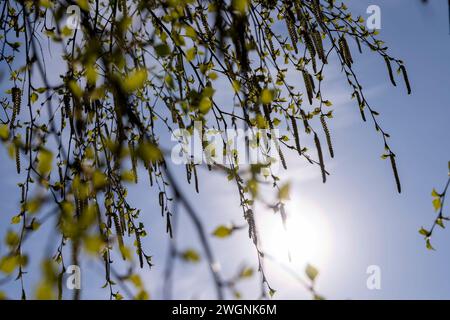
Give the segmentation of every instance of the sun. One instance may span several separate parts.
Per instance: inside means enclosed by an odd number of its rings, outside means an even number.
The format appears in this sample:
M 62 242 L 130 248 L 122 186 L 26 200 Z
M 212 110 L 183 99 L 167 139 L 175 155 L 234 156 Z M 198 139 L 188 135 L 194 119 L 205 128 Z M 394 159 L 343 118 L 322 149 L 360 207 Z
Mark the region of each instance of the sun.
M 319 206 L 309 203 L 297 201 L 291 201 L 286 204 L 287 221 L 286 228 L 284 228 L 279 214 L 268 213 L 261 221 L 260 228 L 263 241 L 262 245 L 264 252 L 279 262 L 287 264 L 293 264 L 301 266 L 309 263 L 315 265 L 321 265 L 325 264 L 331 252 L 332 237 L 331 236 L 331 229 L 328 223 L 325 215 Z

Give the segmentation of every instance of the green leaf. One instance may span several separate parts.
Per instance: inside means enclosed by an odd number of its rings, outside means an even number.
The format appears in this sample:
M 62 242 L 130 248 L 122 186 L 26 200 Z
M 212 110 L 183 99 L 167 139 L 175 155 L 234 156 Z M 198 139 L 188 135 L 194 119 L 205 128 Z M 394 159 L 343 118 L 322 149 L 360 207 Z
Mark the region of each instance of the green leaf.
M 440 194 L 433 188 L 431 195 L 434 197 L 440 197 Z
M 159 56 L 164 57 L 170 54 L 171 51 L 168 45 L 166 44 L 160 44 L 155 46 L 155 51 Z
M 89 1 L 87 0 L 76 0 L 77 3 L 79 7 L 85 11 L 89 11 Z
M 419 231 L 420 234 L 426 237 L 428 237 L 430 233 L 428 233 L 430 232 L 422 227 Z
M 140 158 L 147 164 L 151 162 L 156 162 L 162 159 L 164 157 L 163 156 L 160 150 L 155 144 L 148 142 L 143 142 L 138 146 L 137 153 Z
M 21 220 L 21 215 L 19 214 L 20 215 L 13 216 L 11 220 L 11 224 L 19 224 Z
M 266 88 L 262 90 L 260 99 L 262 104 L 267 104 L 271 103 L 273 99 L 273 95 L 272 91 Z
M 3 257 L 0 261 L 0 271 L 7 274 L 11 274 L 16 268 L 19 264 L 19 260 L 17 256 L 5 256 L 7 257 Z
M 212 103 L 211 99 L 207 97 L 203 97 L 200 102 L 199 107 L 199 109 L 200 113 L 205 114 L 207 114 L 211 108 L 212 107 Z
M 240 273 L 239 278 L 249 278 L 253 276 L 254 272 L 253 268 L 243 268 Z
M 9 129 L 7 125 L 3 124 L 1 125 L 0 126 L 0 138 L 3 140 L 7 140 L 9 136 Z
M 186 59 L 189 61 L 195 60 L 194 59 L 197 51 L 195 47 L 188 49 L 186 53 Z
M 137 69 L 133 71 L 124 79 L 123 86 L 124 90 L 130 93 L 135 91 L 143 87 L 145 82 L 147 79 L 147 70 L 145 69 Z
M 36 102 L 38 99 L 38 94 L 34 92 L 30 95 L 30 100 L 32 104 Z
M 194 39 L 197 37 L 197 33 L 196 33 L 195 29 L 189 26 L 186 26 L 185 28 L 186 36 L 191 38 Z
M 83 96 L 83 92 L 79 85 L 78 85 L 76 81 L 72 80 L 70 81 L 69 82 L 69 87 L 72 92 L 76 97 L 81 98 Z
M 96 190 L 101 189 L 107 185 L 108 181 L 106 175 L 101 172 L 102 171 L 97 170 L 93 173 L 92 177 L 93 185 Z
M 5 242 L 8 246 L 13 247 L 14 247 L 19 243 L 20 239 L 18 235 L 14 232 L 12 231 L 8 231 L 5 238 Z
M 196 251 L 192 249 L 189 249 L 181 253 L 181 256 L 183 260 L 188 262 L 197 263 L 201 260 L 200 256 Z
M 306 267 L 305 272 L 307 276 L 311 281 L 315 281 L 315 279 L 317 276 L 319 272 L 318 271 L 315 267 L 309 264 Z
M 429 250 L 435 250 L 431 244 L 430 239 L 427 239 L 426 242 L 426 248 Z
M 38 165 L 37 169 L 40 174 L 45 176 L 46 175 L 51 171 L 52 167 L 53 155 L 51 151 L 45 149 L 41 149 L 37 157 L 38 159 Z
M 40 228 L 40 224 L 37 220 L 36 222 L 36 219 L 33 219 L 31 224 L 30 227 L 33 231 L 35 231 L 39 229 Z
M 442 218 L 438 218 L 436 221 L 436 224 L 440 226 L 441 228 L 445 229 L 445 225 L 443 224 L 443 220 Z
M 278 194 L 278 198 L 281 200 L 287 200 L 289 199 L 290 191 L 290 183 L 286 183 L 280 188 Z
M 239 13 L 243 15 L 246 13 L 248 5 L 248 0 L 233 0 L 232 3 L 233 9 L 234 9 L 239 12 Z
M 233 229 L 223 225 L 222 225 L 218 227 L 217 227 L 213 233 L 213 235 L 219 238 L 224 238 L 228 237 L 232 234 L 233 230 Z
M 271 289 L 269 289 L 269 294 L 272 299 L 274 295 L 275 295 L 276 291 L 277 290 Z
M 433 204 L 433 206 L 436 212 L 437 211 L 441 208 L 441 199 L 439 198 L 435 198 L 432 202 Z

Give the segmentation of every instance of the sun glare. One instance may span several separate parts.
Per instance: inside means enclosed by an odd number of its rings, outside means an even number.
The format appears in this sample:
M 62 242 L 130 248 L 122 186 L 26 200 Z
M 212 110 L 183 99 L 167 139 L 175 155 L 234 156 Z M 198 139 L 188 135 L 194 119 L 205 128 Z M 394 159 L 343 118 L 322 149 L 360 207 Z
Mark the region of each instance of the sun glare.
M 278 262 L 300 266 L 304 265 L 308 263 L 315 265 L 323 265 L 329 256 L 331 249 L 331 230 L 324 214 L 318 206 L 305 203 L 301 204 L 291 200 L 286 206 L 287 220 L 287 231 L 283 226 L 280 216 L 277 214 L 268 214 L 261 222 L 261 233 L 263 237 L 263 247 L 265 252 Z

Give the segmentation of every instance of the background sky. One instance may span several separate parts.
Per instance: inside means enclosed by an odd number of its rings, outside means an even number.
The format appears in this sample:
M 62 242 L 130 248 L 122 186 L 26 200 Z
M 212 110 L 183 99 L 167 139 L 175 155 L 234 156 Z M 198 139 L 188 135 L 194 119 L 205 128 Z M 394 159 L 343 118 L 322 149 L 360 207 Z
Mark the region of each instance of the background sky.
M 331 69 L 327 86 L 328 98 L 334 102 L 334 119 L 328 123 L 333 137 L 336 157 L 327 163 L 331 175 L 325 185 L 321 182 L 319 169 L 306 166 L 292 154 L 288 154 L 289 172 L 283 176 L 292 182 L 291 199 L 287 213 L 306 225 L 296 225 L 299 235 L 291 250 L 297 252 L 299 259 L 289 266 L 301 276 L 306 262 L 316 265 L 320 272 L 317 282 L 318 291 L 328 299 L 450 299 L 450 232 L 438 229 L 432 241 L 436 251 L 428 251 L 418 230 L 422 225 L 428 228 L 435 218 L 430 195 L 433 186 L 440 192 L 447 179 L 447 163 L 450 159 L 450 39 L 447 0 L 434 0 L 424 7 L 419 0 L 390 0 L 378 1 L 354 0 L 345 2 L 353 14 L 367 17 L 366 8 L 373 3 L 381 6 L 382 26 L 379 37 L 389 46 L 391 55 L 402 59 L 407 67 L 413 93 L 409 97 L 399 77 L 397 89 L 391 86 L 383 60 L 366 49 L 363 55 L 355 54 L 355 67 L 371 105 L 381 113 L 380 122 L 391 136 L 390 143 L 395 153 L 403 190 L 401 195 L 397 194 L 389 161 L 381 160 L 383 146 L 371 123 L 363 123 L 343 77 Z M 183 187 L 211 233 L 218 224 L 244 224 L 235 185 L 226 183 L 226 177 L 200 171 L 200 196 L 183 183 Z M 143 274 L 152 298 L 162 298 L 162 276 L 167 249 L 167 242 L 157 200 L 146 184 L 142 183 L 129 189 L 131 203 L 142 209 L 145 225 L 150 228 L 144 244 L 153 257 L 155 268 Z M 211 239 L 225 278 L 234 275 L 242 265 L 257 266 L 255 249 L 244 230 L 225 240 Z M 179 262 L 176 266 L 174 298 L 215 298 L 205 263 L 193 265 Z M 0 237 L 3 238 L 11 217 L 17 213 L 18 193 L 14 162 L 8 160 L 3 147 L 0 156 L 0 208 L 1 212 Z M 267 260 L 266 266 L 271 286 L 277 290 L 276 299 L 309 299 L 308 292 L 276 264 Z M 269 211 L 259 210 L 257 218 L 261 227 L 263 245 L 269 253 L 281 259 L 284 254 L 280 248 L 280 220 Z M 82 274 L 83 298 L 109 298 L 109 292 L 99 288 L 103 285 L 101 264 L 88 258 L 84 263 L 90 272 Z M 57 245 L 49 224 L 46 232 L 38 232 L 24 247 L 37 261 Z M 178 227 L 180 234 L 177 240 L 181 248 L 201 248 L 190 223 L 181 211 Z M 375 264 L 381 269 L 381 290 L 368 290 L 366 268 Z M 259 280 L 255 277 L 239 286 L 244 298 L 259 298 Z M 39 277 L 38 262 L 32 262 L 26 279 L 31 290 Z M 11 282 L 0 287 L 12 297 L 19 297 L 19 283 Z M 178 167 L 180 182 L 185 179 Z M 6 248 L 0 247 L 0 253 L 4 254 Z

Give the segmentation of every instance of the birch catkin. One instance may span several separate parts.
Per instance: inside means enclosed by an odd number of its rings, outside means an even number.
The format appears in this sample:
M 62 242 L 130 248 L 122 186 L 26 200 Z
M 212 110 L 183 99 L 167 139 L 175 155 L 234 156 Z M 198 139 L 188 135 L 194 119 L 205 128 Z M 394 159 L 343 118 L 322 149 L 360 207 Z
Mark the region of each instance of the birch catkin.
M 300 111 L 303 122 L 304 128 L 306 133 L 309 134 L 311 130 L 310 129 L 308 121 L 307 116 L 303 110 L 301 109 Z
M 293 133 L 295 141 L 297 151 L 301 156 L 301 147 L 300 142 L 298 129 L 295 117 L 294 116 L 290 116 L 293 129 Z
M 348 44 L 344 36 L 341 36 L 339 39 L 339 46 L 344 62 L 349 66 L 351 66 L 353 64 L 353 60 L 351 54 Z
M 322 62 L 326 64 L 327 62 L 326 56 L 324 51 L 323 46 L 322 37 L 319 31 L 315 30 L 314 30 L 312 34 L 312 36 L 317 53 Z
M 132 165 L 132 170 L 134 178 L 135 183 L 138 183 L 138 179 L 137 164 L 137 159 L 135 151 L 134 143 L 133 141 L 129 141 L 128 145 L 129 145 L 130 156 Z
M 267 43 L 268 41 L 269 50 L 270 48 L 270 53 L 273 59 L 275 60 L 276 56 L 275 53 L 275 49 L 273 44 L 272 37 L 270 33 L 270 30 L 267 26 L 264 30 L 266 38 Z
M 277 149 L 280 159 L 282 165 L 285 170 L 287 170 L 287 166 L 285 158 L 280 146 L 279 145 L 277 140 L 275 140 L 276 142 L 275 141 L 275 146 Z
M 113 220 L 116 231 L 117 238 L 122 257 L 125 261 L 124 249 L 123 251 L 124 246 L 122 230 L 120 224 L 118 216 L 114 212 L 113 216 Z
M 411 89 L 409 80 L 408 75 L 406 69 L 402 64 L 400 67 L 400 69 L 403 75 L 408 94 L 411 94 Z
M 303 70 L 302 72 L 305 86 L 307 93 L 309 103 L 312 105 L 313 95 L 313 84 L 312 79 L 310 75 L 307 71 Z
M 322 115 L 320 118 L 321 123 L 325 134 L 329 151 L 331 158 L 334 158 L 334 151 L 332 143 L 331 138 L 330 132 L 326 122 L 325 116 Z
M 394 85 L 392 86 L 396 86 L 396 83 L 394 78 L 392 69 L 390 61 L 388 57 L 386 55 L 384 58 L 385 60 L 389 75 L 391 83 Z
M 301 34 L 303 34 L 303 38 L 305 43 L 305 45 L 307 49 L 310 54 L 311 58 L 314 58 L 316 54 L 316 51 L 313 42 L 310 37 L 308 32 L 306 31 L 305 31 Z
M 287 27 L 288 32 L 291 39 L 292 44 L 296 54 L 297 53 L 298 53 L 297 43 L 298 41 L 298 36 L 296 30 L 294 21 L 290 15 L 288 10 L 285 15 L 285 19 Z
M 18 145 L 15 145 L 15 154 L 16 166 L 17 172 L 19 175 L 21 170 L 20 157 L 20 149 Z
M 18 116 L 20 114 L 21 102 L 21 89 L 17 87 L 13 87 L 11 90 L 12 99 L 13 105 L 13 111 L 11 121 L 12 125 L 15 121 L 17 115 Z
M 135 230 L 136 241 L 137 251 L 139 258 L 140 268 L 143 268 L 143 253 L 141 240 L 139 231 L 137 230 Z
M 392 167 L 395 179 L 398 192 L 401 193 L 401 185 L 400 181 L 396 164 L 395 159 L 395 154 L 391 153 L 390 156 L 391 165 Z
M 316 133 L 314 131 L 314 142 L 318 153 L 319 163 L 322 175 L 323 183 L 327 182 L 326 181 L 326 173 L 324 164 L 323 155 L 320 143 L 320 141 Z
M 366 117 L 364 111 L 364 107 L 363 103 L 361 99 L 361 97 L 358 91 L 355 91 L 354 93 L 356 97 L 358 102 L 358 106 L 360 111 L 361 116 L 364 122 L 366 122 Z

